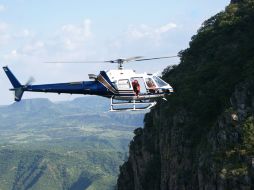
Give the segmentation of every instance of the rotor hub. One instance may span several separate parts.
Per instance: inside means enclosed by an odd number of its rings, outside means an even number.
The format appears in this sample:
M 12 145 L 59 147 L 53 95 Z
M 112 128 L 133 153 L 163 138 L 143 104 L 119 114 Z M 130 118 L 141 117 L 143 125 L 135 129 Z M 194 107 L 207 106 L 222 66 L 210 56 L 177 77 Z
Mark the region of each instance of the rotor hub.
M 118 69 L 121 70 L 123 69 L 123 64 L 125 61 L 125 59 L 117 59 L 116 61 L 118 64 Z

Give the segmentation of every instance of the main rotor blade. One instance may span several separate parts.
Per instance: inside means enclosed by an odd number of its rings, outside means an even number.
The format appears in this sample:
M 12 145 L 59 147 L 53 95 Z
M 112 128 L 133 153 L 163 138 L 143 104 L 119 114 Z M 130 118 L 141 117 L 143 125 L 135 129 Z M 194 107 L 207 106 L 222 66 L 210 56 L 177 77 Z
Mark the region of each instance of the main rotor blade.
M 146 61 L 150 60 L 165 59 L 178 57 L 180 56 L 170 56 L 160 57 L 148 58 L 140 59 L 144 56 L 133 56 L 135 57 L 126 58 L 122 58 L 114 60 L 100 61 L 49 61 L 44 63 L 124 63 L 134 61 Z
M 143 61 L 152 60 L 161 59 L 165 59 L 178 57 L 180 56 L 168 56 L 166 57 L 158 57 L 152 58 L 140 59 L 134 60 L 137 61 Z
M 127 58 L 122 58 L 114 60 L 105 61 L 105 62 L 114 63 L 124 63 L 137 60 L 138 59 L 142 58 L 142 56 L 137 56 L 133 57 Z
M 46 63 L 100 63 L 109 62 L 107 61 L 51 61 L 47 62 L 43 62 Z
M 141 59 L 143 56 L 134 56 L 136 57 L 131 57 L 123 60 L 126 61 L 124 62 L 135 61 Z

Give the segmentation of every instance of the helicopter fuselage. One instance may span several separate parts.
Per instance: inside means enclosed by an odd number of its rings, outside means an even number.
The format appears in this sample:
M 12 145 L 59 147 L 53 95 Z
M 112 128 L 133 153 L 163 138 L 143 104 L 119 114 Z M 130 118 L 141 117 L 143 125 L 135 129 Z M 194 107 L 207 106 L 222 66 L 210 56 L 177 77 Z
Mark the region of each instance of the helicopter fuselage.
M 9 69 L 8 67 L 3 67 L 3 68 L 7 75 L 13 86 L 11 90 L 15 92 L 15 101 L 20 101 L 22 97 L 24 91 L 34 92 L 55 93 L 61 94 L 62 93 L 74 94 L 95 95 L 111 98 L 118 100 L 127 100 L 136 101 L 149 100 L 164 96 L 173 92 L 173 88 L 167 83 L 160 78 L 154 75 L 144 73 L 140 74 L 135 73 L 135 71 L 131 70 L 117 70 L 101 71 L 99 75 L 92 75 L 91 81 L 72 82 L 66 83 L 45 84 L 39 85 L 21 85 Z M 138 85 L 138 88 L 134 88 Z
M 23 86 L 24 91 L 36 92 L 55 93 L 82 94 L 95 95 L 107 97 L 115 96 L 115 99 L 124 100 L 134 99 L 139 100 L 151 99 L 164 96 L 165 94 L 169 94 L 173 92 L 173 88 L 167 83 L 158 77 L 154 75 L 150 75 L 145 73 L 141 74 L 137 74 L 131 70 L 110 70 L 108 71 L 101 71 L 99 75 L 92 81 L 71 82 L 67 83 L 46 84 L 40 85 L 33 85 Z M 138 95 L 135 92 L 131 81 L 138 80 L 141 87 L 141 90 Z M 148 81 L 152 82 L 154 86 L 149 88 Z

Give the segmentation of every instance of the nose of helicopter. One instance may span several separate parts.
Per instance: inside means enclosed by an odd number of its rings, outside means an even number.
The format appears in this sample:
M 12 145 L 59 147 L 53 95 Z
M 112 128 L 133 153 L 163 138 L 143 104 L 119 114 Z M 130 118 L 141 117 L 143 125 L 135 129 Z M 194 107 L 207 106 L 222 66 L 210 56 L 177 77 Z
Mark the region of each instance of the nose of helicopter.
M 167 90 L 169 94 L 174 92 L 174 90 L 171 85 L 168 84 L 167 89 Z
M 169 94 L 174 92 L 173 88 L 171 87 L 167 87 L 169 88 L 164 88 L 163 91 L 164 93 Z

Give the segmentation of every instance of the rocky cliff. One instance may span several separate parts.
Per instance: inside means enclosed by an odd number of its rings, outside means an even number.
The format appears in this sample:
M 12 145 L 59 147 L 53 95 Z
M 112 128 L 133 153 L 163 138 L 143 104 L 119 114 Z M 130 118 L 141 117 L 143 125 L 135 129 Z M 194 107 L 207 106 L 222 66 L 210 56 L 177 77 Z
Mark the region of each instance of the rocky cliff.
M 178 65 L 165 69 L 163 76 L 175 89 L 175 93 L 167 98 L 168 102 L 160 102 L 156 108 L 146 115 L 144 128 L 139 128 L 134 131 L 135 136 L 130 145 L 129 158 L 120 168 L 120 173 L 117 186 L 117 190 L 191 190 L 250 189 L 254 188 L 254 56 L 254 0 L 243 0 L 231 4 L 222 12 L 207 20 L 192 39 L 189 48 L 179 53 L 182 62 Z

